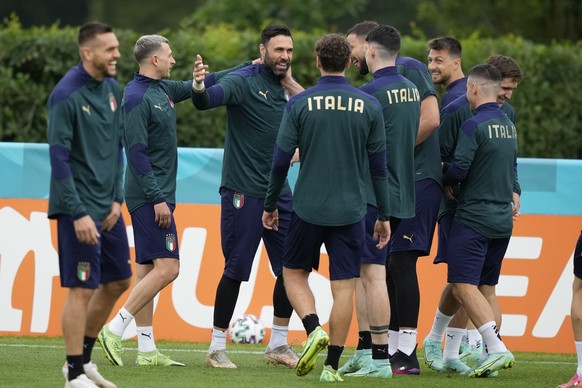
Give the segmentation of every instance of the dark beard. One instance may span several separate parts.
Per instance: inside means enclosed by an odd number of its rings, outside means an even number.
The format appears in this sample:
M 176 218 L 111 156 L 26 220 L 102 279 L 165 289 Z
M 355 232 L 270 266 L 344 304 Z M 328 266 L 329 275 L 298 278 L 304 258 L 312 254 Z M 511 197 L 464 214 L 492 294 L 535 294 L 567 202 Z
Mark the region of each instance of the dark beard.
M 106 64 L 97 64 L 99 65 L 95 65 L 95 68 L 102 74 L 104 78 L 107 77 L 115 77 L 115 73 L 113 74 L 110 73 Z
M 283 71 L 279 70 L 276 69 L 276 64 L 269 59 L 267 54 L 266 56 L 265 54 L 264 64 L 273 74 L 282 79 L 285 78 L 288 68 L 287 69 Z
M 361 59 L 363 60 L 359 60 L 360 67 L 359 69 L 359 73 L 362 75 L 366 75 L 369 73 L 369 69 L 365 59 Z

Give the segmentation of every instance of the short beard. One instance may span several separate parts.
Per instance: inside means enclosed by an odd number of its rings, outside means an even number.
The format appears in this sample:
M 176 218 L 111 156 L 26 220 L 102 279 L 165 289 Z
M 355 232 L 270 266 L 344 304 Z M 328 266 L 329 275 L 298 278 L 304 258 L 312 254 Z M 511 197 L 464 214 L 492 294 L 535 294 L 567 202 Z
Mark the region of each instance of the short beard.
M 359 69 L 359 73 L 362 75 L 366 75 L 369 73 L 369 69 L 367 63 L 365 59 L 361 59 L 363 60 L 359 60 L 359 65 L 360 65 Z
M 115 71 L 113 74 L 109 72 L 107 64 L 99 63 L 101 64 L 96 64 L 95 67 L 104 77 L 115 77 L 116 73 Z
M 264 60 L 264 64 L 267 68 L 271 70 L 272 73 L 281 79 L 285 78 L 286 74 L 287 74 L 288 68 L 287 69 L 283 71 L 279 70 L 276 69 L 276 65 L 274 61 L 273 63 L 268 57 L 268 53 L 267 53 Z

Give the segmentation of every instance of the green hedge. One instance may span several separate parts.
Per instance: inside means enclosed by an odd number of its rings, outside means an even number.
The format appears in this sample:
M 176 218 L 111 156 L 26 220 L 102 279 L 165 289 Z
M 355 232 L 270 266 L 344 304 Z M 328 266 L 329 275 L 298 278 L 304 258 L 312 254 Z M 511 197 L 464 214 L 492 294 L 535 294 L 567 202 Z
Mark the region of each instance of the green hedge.
M 501 39 L 482 39 L 475 36 L 461 40 L 463 47 L 463 66 L 465 71 L 494 53 L 512 55 L 520 64 L 526 76 L 511 101 L 516 110 L 521 156 L 548 158 L 580 158 L 582 154 L 582 112 L 576 92 L 582 90 L 582 44 L 556 44 L 549 46 L 534 44 L 517 37 L 505 37 Z M 17 20 L 10 20 L 0 27 L 0 141 L 46 142 L 46 100 L 53 86 L 69 68 L 79 62 L 76 44 L 76 27 L 46 27 L 22 28 Z M 172 79 L 191 79 L 194 56 L 199 52 L 212 70 L 220 70 L 258 56 L 259 27 L 252 31 L 235 30 L 231 25 L 224 24 L 198 28 L 182 28 L 175 31 L 161 31 L 170 41 L 177 62 L 172 75 Z M 225 112 L 223 107 L 211 111 L 199 112 L 187 101 L 178 105 L 179 146 L 200 147 L 222 147 L 224 138 Z M 313 48 L 315 41 L 325 32 L 309 33 L 294 30 L 295 48 L 293 74 L 305 87 L 314 85 L 319 75 L 315 67 Z M 132 56 L 133 45 L 138 37 L 133 31 L 117 29 L 116 33 L 121 45 L 122 57 L 118 64 L 118 79 L 122 85 L 132 78 L 137 66 Z M 404 37 L 401 53 L 426 62 L 426 41 Z M 347 74 L 355 86 L 363 83 L 364 79 L 351 69 Z

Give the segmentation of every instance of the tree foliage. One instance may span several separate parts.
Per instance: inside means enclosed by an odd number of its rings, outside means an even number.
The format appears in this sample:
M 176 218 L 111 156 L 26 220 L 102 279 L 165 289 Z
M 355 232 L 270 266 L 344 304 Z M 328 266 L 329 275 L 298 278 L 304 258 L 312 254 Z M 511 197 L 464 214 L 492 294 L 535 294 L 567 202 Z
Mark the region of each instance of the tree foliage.
M 463 67 L 465 71 L 495 53 L 510 55 L 520 64 L 525 76 L 510 102 L 516 109 L 520 155 L 525 157 L 582 158 L 582 111 L 579 106 L 578 90 L 582 90 L 582 79 L 576 75 L 582 74 L 582 42 L 567 42 L 548 45 L 535 43 L 513 35 L 487 39 L 476 34 L 460 40 L 463 46 Z M 68 69 L 79 62 L 75 39 L 78 28 L 58 26 L 23 28 L 15 17 L 0 26 L 0 135 L 0 141 L 46 142 L 46 102 L 50 91 Z M 172 72 L 172 79 L 190 79 L 192 75 L 192 64 L 197 53 L 202 54 L 211 71 L 218 71 L 257 57 L 260 28 L 239 30 L 234 24 L 223 23 L 201 27 L 182 28 L 164 33 L 170 41 L 177 63 Z M 206 111 L 197 111 L 189 101 L 176 105 L 178 122 L 178 140 L 180 146 L 199 147 L 223 147 L 226 118 L 224 107 Z M 293 29 L 294 42 L 293 75 L 305 88 L 314 85 L 319 75 L 314 65 L 314 43 L 323 33 Z M 131 30 L 116 28 L 123 58 L 118 61 L 118 79 L 122 86 L 130 80 L 137 68 L 131 52 L 139 34 Z M 427 40 L 404 36 L 400 53 L 426 62 Z M 359 86 L 368 79 L 352 69 L 346 74 L 353 85 Z
M 514 1 L 500 0 L 478 1 L 438 0 L 420 0 L 418 7 L 418 18 L 441 35 L 449 34 L 461 39 L 475 34 L 485 37 L 499 37 L 512 34 L 521 36 L 532 41 L 548 43 L 555 41 L 577 41 L 582 39 L 582 30 L 579 26 L 582 22 L 582 2 L 578 0 L 526 0 Z
M 192 27 L 227 23 L 231 24 L 237 29 L 257 28 L 274 22 L 288 25 L 295 29 L 306 31 L 312 31 L 316 29 L 327 29 L 338 18 L 348 15 L 353 18 L 361 12 L 368 0 L 327 0 L 323 2 L 319 0 L 310 0 L 275 2 L 271 0 L 227 0 L 215 1 L 209 0 L 191 16 L 185 19 L 182 25 L 187 28 Z

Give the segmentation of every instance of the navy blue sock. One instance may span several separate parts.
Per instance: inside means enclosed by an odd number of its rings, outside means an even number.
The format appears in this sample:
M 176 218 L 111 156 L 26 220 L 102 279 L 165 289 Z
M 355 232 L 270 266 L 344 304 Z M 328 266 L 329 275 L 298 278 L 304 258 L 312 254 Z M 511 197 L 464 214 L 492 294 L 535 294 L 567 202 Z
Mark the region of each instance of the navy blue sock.
M 388 344 L 380 345 L 376 344 L 372 344 L 372 359 L 387 359 L 389 358 L 388 351 Z
M 369 331 L 359 331 L 358 334 L 358 339 L 357 350 L 368 349 L 372 348 L 371 337 L 371 332 Z
M 68 377 L 69 381 L 73 380 L 82 374 L 84 374 L 83 361 L 83 355 L 66 355 L 68 370 Z
M 344 349 L 344 346 L 334 345 L 329 345 L 328 348 L 328 352 L 327 357 L 324 363 L 324 365 L 330 365 L 334 370 L 338 370 L 339 363 L 339 359 Z
M 93 349 L 96 339 L 91 337 L 86 336 L 84 337 L 83 348 L 83 363 L 86 364 L 90 362 L 91 360 L 92 349 Z
M 311 334 L 319 325 L 320 327 L 319 319 L 317 315 L 318 314 L 310 314 L 305 316 L 302 320 L 302 322 L 306 331 L 307 335 Z

